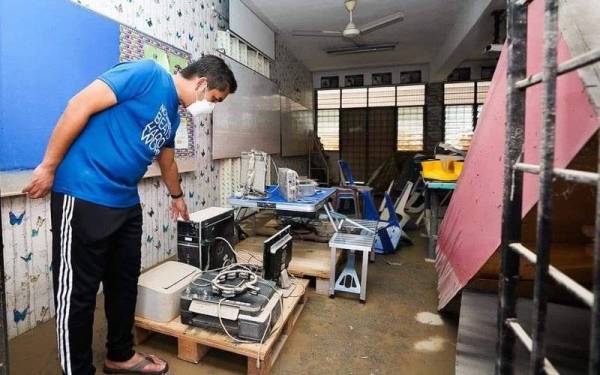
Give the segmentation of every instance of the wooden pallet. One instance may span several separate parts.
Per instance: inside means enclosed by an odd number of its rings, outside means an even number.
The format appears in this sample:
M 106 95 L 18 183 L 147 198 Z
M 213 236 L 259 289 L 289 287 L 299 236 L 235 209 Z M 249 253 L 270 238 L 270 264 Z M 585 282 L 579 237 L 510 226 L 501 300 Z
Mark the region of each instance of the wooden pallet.
M 297 280 L 294 290 L 290 293 L 290 297 L 283 300 L 283 313 L 276 326 L 276 331 L 263 343 L 262 347 L 257 343 L 248 344 L 236 343 L 223 333 L 203 329 L 182 324 L 179 317 L 167 323 L 162 323 L 138 317 L 135 318 L 135 337 L 136 345 L 147 339 L 150 334 L 155 333 L 163 334 L 177 338 L 178 342 L 178 358 L 189 362 L 198 363 L 211 348 L 215 348 L 239 354 L 247 358 L 247 374 L 258 375 L 264 375 L 269 374 L 271 369 L 293 329 L 307 301 L 305 290 L 308 284 L 308 280 Z M 260 368 L 257 367 L 257 360 L 260 361 Z
M 293 240 L 292 259 L 288 268 L 288 272 L 293 275 L 299 277 L 315 277 L 316 281 L 316 293 L 325 295 L 329 294 L 330 265 L 331 261 L 330 256 L 330 250 L 327 243 L 322 243 L 309 241 Z M 238 250 L 239 262 L 254 264 L 262 266 L 263 244 L 267 237 L 254 236 L 247 238 L 236 245 L 236 250 Z M 338 263 L 341 254 L 338 250 L 336 263 Z

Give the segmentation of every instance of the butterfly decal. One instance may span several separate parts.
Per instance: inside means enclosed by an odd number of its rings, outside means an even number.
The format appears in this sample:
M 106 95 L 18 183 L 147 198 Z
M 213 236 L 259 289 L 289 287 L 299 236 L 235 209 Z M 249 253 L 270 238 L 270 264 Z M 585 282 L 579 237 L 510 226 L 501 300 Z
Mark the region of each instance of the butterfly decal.
M 205 125 L 203 121 L 200 122 L 200 127 L 204 127 Z
M 38 275 L 34 275 L 30 276 L 30 281 L 31 283 L 35 283 L 39 280 L 40 274 L 36 274 Z
M 153 236 L 147 235 L 146 240 L 147 243 L 151 243 L 153 240 Z
M 201 153 L 201 155 L 203 158 L 206 154 L 204 148 Z
M 181 39 L 182 35 L 178 30 L 176 33 L 177 34 L 175 34 L 178 39 Z
M 14 226 L 15 225 L 21 225 L 23 221 L 23 219 L 25 215 L 25 211 L 23 211 L 20 215 L 15 213 L 11 211 L 9 213 L 9 219 L 10 225 Z
M 166 253 L 167 255 L 171 255 L 173 251 L 171 248 L 167 250 Z
M 32 228 L 32 237 L 36 237 L 39 233 L 40 228 L 43 226 L 46 220 L 47 219 L 40 217 L 42 216 L 38 216 L 35 224 L 36 228 Z
M 189 190 L 188 195 L 190 199 L 194 197 L 194 192 L 190 191 Z
M 154 247 L 158 250 L 160 250 L 160 249 L 162 245 L 161 246 L 161 242 L 160 239 Z
M 211 173 L 212 172 L 216 171 L 215 170 L 215 167 L 214 164 L 210 166 Z
M 168 231 L 170 224 L 164 225 L 163 223 L 162 228 L 163 233 L 166 233 Z
M 200 172 L 200 176 L 203 177 L 204 177 L 205 174 L 204 171 L 201 170 Z
M 160 186 L 160 182 L 157 180 L 155 180 L 152 184 L 157 190 Z
M 150 209 L 151 210 L 146 213 L 151 217 L 153 217 L 154 213 L 155 213 L 153 209 L 154 208 L 150 208 Z
M 16 310 L 18 309 L 13 309 L 13 314 L 14 322 L 16 323 L 20 323 L 18 322 L 23 321 L 27 318 L 29 307 L 28 305 L 26 308 L 21 311 Z
M 180 17 L 182 17 L 183 13 L 182 13 L 181 9 L 178 9 L 177 11 L 177 15 Z
M 149 19 L 146 19 L 146 22 L 149 27 L 152 27 L 153 26 L 153 22 L 151 18 L 147 18 Z
M 31 261 L 32 260 L 32 256 L 33 254 L 34 253 L 30 252 L 24 257 L 25 256 L 20 256 L 21 259 L 27 263 Z
M 123 13 L 123 8 L 122 4 L 117 4 L 119 5 L 115 5 L 115 8 L 117 12 L 122 13 Z
M 205 206 L 206 204 L 206 202 L 204 198 L 201 202 L 202 206 Z
M 209 25 L 209 28 L 211 32 L 214 31 L 214 27 L 211 25 Z M 208 39 L 208 34 L 207 37 Z
M 188 37 L 189 41 L 193 41 L 194 37 L 191 33 L 188 33 Z
M 49 308 L 48 306 L 44 306 L 41 308 L 40 317 L 40 322 L 43 322 L 45 320 L 49 313 Z

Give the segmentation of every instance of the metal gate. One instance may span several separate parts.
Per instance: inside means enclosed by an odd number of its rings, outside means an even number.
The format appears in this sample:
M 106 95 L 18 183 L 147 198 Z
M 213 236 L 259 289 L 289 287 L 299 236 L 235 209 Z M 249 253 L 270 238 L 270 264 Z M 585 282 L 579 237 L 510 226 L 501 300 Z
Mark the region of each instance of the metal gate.
M 558 373 L 546 357 L 545 337 L 547 302 L 547 282 L 549 277 L 592 309 L 589 369 L 590 374 L 600 374 L 600 194 L 597 194 L 594 247 L 594 290 L 591 292 L 557 269 L 549 264 L 552 227 L 552 180 L 556 178 L 596 186 L 598 193 L 600 185 L 599 173 L 554 168 L 556 89 L 557 76 L 600 61 L 600 50 L 593 50 L 557 65 L 558 23 L 558 0 L 535 0 L 545 1 L 544 38 L 544 63 L 543 72 L 526 77 L 527 27 L 527 8 L 531 0 L 507 0 L 507 35 L 508 57 L 507 84 L 507 121 L 505 137 L 504 181 L 502 223 L 502 265 L 499 296 L 498 327 L 498 346 L 496 374 L 513 374 L 514 345 L 517 338 L 530 352 L 530 374 Z M 543 83 L 543 119 L 540 150 L 540 165 L 521 163 L 524 136 L 526 88 Z M 539 174 L 539 199 L 537 209 L 536 254 L 521 243 L 521 218 L 523 183 L 523 173 Z M 520 257 L 535 264 L 533 317 L 531 337 L 524 330 L 516 316 L 517 285 L 518 281 Z

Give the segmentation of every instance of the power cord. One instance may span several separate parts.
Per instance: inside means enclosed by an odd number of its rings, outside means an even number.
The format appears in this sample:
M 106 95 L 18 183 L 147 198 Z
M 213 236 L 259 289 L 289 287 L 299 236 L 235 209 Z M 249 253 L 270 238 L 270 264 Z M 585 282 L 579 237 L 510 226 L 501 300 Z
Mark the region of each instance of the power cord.
M 225 242 L 233 253 L 235 257 L 235 260 L 233 264 L 237 263 L 238 259 L 238 255 L 237 253 L 231 244 L 227 239 L 223 237 L 218 236 L 214 238 L 217 240 L 221 240 Z

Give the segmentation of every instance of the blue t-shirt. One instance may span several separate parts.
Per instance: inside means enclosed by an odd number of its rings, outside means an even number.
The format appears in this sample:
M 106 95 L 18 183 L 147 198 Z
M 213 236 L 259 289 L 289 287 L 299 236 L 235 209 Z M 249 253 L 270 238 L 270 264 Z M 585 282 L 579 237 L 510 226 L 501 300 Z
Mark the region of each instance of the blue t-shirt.
M 53 191 L 66 194 L 104 206 L 120 208 L 130 207 L 139 203 L 137 184 L 162 148 L 173 148 L 175 134 L 180 121 L 178 110 L 179 103 L 172 75 L 151 59 L 119 64 L 98 77 L 111 88 L 118 100 L 115 105 L 92 116 L 83 130 L 67 152 L 56 172 Z

